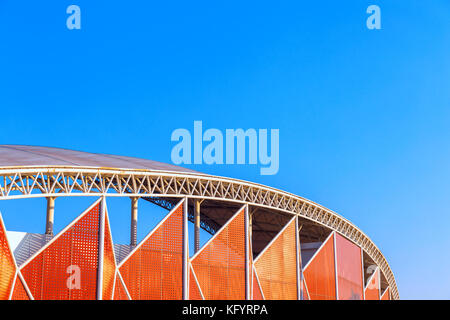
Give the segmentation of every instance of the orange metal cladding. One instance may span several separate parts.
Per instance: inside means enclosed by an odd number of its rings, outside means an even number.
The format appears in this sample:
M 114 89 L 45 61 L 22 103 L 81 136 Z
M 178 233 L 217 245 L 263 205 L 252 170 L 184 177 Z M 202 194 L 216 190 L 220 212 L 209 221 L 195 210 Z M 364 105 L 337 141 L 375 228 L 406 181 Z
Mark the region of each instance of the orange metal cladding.
M 189 287 L 190 287 L 189 292 L 189 299 L 192 300 L 203 300 L 198 286 L 196 281 L 192 270 L 190 270 Z
M 334 246 L 334 240 L 332 235 L 322 246 L 306 267 L 303 272 L 306 285 L 308 289 L 310 300 L 336 300 L 335 277 Z
M 119 277 L 119 272 L 116 277 L 115 283 L 114 296 L 114 300 L 129 300 L 128 295 L 127 297 L 126 291 Z
M 3 222 L 0 215 L 0 300 L 8 300 L 11 292 L 16 271 L 14 259 L 7 241 L 6 231 Z
M 103 272 L 103 288 L 102 290 L 103 300 L 110 300 L 112 299 L 114 283 L 114 278 L 116 270 L 115 257 L 114 259 L 113 245 L 112 238 L 109 226 L 109 221 L 107 213 L 105 213 L 105 220 L 104 243 L 104 249 Z
M 57 236 L 34 258 L 21 269 L 22 274 L 33 296 L 37 300 L 92 300 L 96 299 L 97 277 L 98 270 L 99 220 L 99 202 L 91 210 L 80 216 L 72 226 Z M 81 279 L 80 288 L 74 287 L 70 288 L 70 284 L 77 284 L 69 277 L 78 275 L 76 271 L 70 272 L 69 266 L 79 268 Z
M 339 300 L 363 300 L 363 286 L 362 263 L 361 249 L 350 241 L 338 234 L 336 234 L 336 254 L 337 266 L 338 290 Z
M 253 300 L 264 300 L 261 290 L 256 277 L 256 273 L 257 272 L 253 271 Z
M 270 245 L 261 254 L 254 263 L 263 293 L 266 300 L 297 300 L 297 267 L 296 244 L 296 229 L 295 224 L 296 220 L 294 219 L 287 225 Z
M 303 300 L 310 300 L 308 291 L 305 284 L 305 282 L 303 279 L 302 284 L 303 296 Z
M 206 300 L 245 300 L 245 245 L 245 210 L 243 209 L 235 215 L 229 223 L 216 233 L 216 234 L 205 247 L 203 247 L 191 261 L 203 294 Z
M 12 295 L 11 300 L 30 300 L 29 296 L 28 295 L 20 278 L 17 276 L 16 278 L 16 282 L 14 286 L 14 290 Z
M 365 290 L 365 300 L 380 300 L 379 283 L 379 269 L 377 269 L 371 279 Z
M 381 300 L 390 300 L 389 288 L 386 288 L 386 289 L 382 296 L 381 295 Z
M 181 204 L 170 213 L 166 220 L 151 233 L 124 262 L 119 269 L 130 295 L 133 300 L 182 300 L 182 272 L 183 228 L 183 206 Z

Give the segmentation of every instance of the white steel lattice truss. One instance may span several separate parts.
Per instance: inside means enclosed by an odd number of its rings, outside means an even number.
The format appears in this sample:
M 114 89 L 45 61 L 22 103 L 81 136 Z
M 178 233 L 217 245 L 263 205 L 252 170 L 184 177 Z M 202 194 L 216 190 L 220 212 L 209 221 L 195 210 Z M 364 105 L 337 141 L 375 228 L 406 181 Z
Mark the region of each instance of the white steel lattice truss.
M 334 212 L 307 199 L 279 190 L 254 183 L 234 179 L 218 177 L 198 173 L 178 173 L 161 171 L 117 169 L 101 169 L 86 167 L 69 167 L 53 166 L 49 167 L 6 168 L 0 169 L 0 200 L 39 197 L 79 196 L 173 197 L 227 201 L 282 211 L 294 215 L 313 221 L 329 228 L 345 236 L 361 247 L 374 261 L 378 265 L 385 276 L 391 290 L 391 298 L 400 299 L 394 276 L 384 256 L 371 239 L 349 221 Z

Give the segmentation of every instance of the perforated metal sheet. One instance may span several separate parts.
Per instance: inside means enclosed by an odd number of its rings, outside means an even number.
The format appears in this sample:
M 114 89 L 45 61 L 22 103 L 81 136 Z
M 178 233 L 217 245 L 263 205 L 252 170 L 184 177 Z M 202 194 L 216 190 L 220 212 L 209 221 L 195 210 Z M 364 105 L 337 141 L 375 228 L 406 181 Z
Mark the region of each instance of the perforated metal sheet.
M 310 300 L 309 293 L 307 288 L 305 284 L 305 282 L 303 279 L 302 284 L 303 300 Z
M 30 299 L 20 278 L 17 275 L 14 287 L 14 290 L 12 295 L 11 300 L 30 300 Z
M 361 248 L 356 245 L 339 234 L 336 234 L 336 253 L 338 285 L 338 290 L 339 300 L 363 300 L 363 285 L 362 262 L 362 257 Z
M 114 280 L 116 269 L 112 237 L 111 235 L 108 216 L 107 212 L 105 212 L 105 221 L 104 244 L 103 272 L 103 288 L 102 290 L 103 300 L 111 300 L 113 296 L 113 292 Z
M 253 269 L 253 300 L 264 300 L 261 290 L 256 277 L 256 273 Z
M 297 300 L 297 276 L 296 233 L 295 219 L 293 219 L 257 258 L 254 263 L 263 292 L 266 300 Z
M 16 271 L 16 268 L 13 256 L 9 246 L 4 225 L 0 215 L 0 300 L 8 300 L 11 292 Z
M 334 239 L 332 235 L 322 246 L 303 271 L 305 281 L 309 292 L 310 300 L 336 300 L 335 275 L 334 248 Z
M 182 257 L 183 243 L 182 238 L 183 206 L 180 204 L 170 212 L 164 221 L 151 232 L 123 263 L 119 268 L 126 286 L 133 300 L 150 300 L 154 299 L 163 300 L 178 300 L 182 299 Z
M 22 267 L 21 271 L 31 293 L 36 300 L 92 300 L 96 299 L 97 277 L 98 266 L 99 204 L 99 200 L 91 209 L 80 216 L 75 221 L 68 229 L 64 230 L 51 241 L 29 262 Z M 67 273 L 69 266 L 78 267 L 80 271 L 81 279 L 81 284 L 79 289 L 74 287 L 70 288 L 68 281 L 69 277 L 75 273 Z
M 120 279 L 120 273 L 118 273 L 116 277 L 115 283 L 114 296 L 114 300 L 129 300 L 129 298 L 123 285 L 121 280 Z
M 379 290 L 380 286 L 379 269 L 377 269 L 366 287 L 365 292 L 365 300 L 380 300 L 380 292 Z
M 206 300 L 245 300 L 245 248 L 246 244 L 245 229 L 245 210 L 241 209 L 225 226 L 220 229 L 210 241 L 195 255 L 191 261 L 194 270 L 196 274 L 203 294 Z
M 390 295 L 389 288 L 386 288 L 385 291 L 381 297 L 381 300 L 390 300 Z
M 202 296 L 201 295 L 200 290 L 197 283 L 193 273 L 192 269 L 190 269 L 189 289 L 189 299 L 192 300 L 203 300 Z

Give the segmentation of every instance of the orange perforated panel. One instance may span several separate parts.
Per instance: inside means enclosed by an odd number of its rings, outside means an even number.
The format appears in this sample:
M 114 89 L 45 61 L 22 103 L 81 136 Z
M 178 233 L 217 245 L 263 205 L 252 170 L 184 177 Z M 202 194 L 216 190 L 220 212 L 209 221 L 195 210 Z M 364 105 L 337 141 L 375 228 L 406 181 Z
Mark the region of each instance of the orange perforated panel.
M 15 275 L 16 268 L 13 256 L 9 246 L 3 221 L 0 216 L 0 300 L 8 300 L 10 295 Z
M 318 250 L 319 250 L 305 268 L 303 274 L 309 293 L 310 300 L 336 300 L 335 279 L 334 247 L 334 240 L 332 235 Z
M 245 229 L 245 210 L 242 209 L 223 227 L 214 236 L 194 257 L 191 261 L 203 294 L 206 300 L 245 300 L 245 248 L 246 244 Z
M 365 300 L 380 300 L 380 293 L 379 288 L 380 284 L 379 273 L 379 269 L 377 269 L 374 274 L 371 278 L 365 290 Z
M 162 300 L 182 300 L 182 253 L 183 243 L 182 239 L 183 235 L 183 205 L 178 205 L 167 217 L 163 222 L 150 233 L 122 264 L 119 268 L 126 286 L 133 300 L 149 300 L 153 299 Z
M 192 270 L 190 268 L 189 290 L 189 299 L 192 300 L 203 300 L 198 286 L 196 281 Z
M 264 300 L 260 287 L 258 283 L 255 271 L 253 271 L 253 300 Z
M 115 283 L 114 296 L 114 300 L 129 300 L 128 295 L 127 297 L 126 291 L 120 279 L 120 277 L 119 272 L 116 277 Z
M 18 277 L 17 275 L 16 280 L 14 287 L 14 290 L 12 295 L 11 300 L 30 300 L 30 299 L 19 276 Z
M 115 274 L 116 268 L 112 238 L 109 225 L 109 221 L 108 216 L 106 211 L 105 213 L 105 219 L 104 242 L 104 249 L 103 272 L 103 288 L 102 290 L 103 300 L 111 300 L 113 295 L 114 278 Z
M 303 279 L 302 284 L 303 296 L 303 300 L 310 300 L 310 299 L 309 295 L 308 290 L 305 284 L 305 282 Z
M 390 300 L 390 297 L 389 288 L 386 288 L 382 296 L 381 295 L 381 300 Z
M 336 234 L 336 253 L 338 285 L 338 290 L 339 300 L 363 300 L 363 285 L 362 262 L 361 249 L 350 241 L 338 234 Z
M 40 253 L 29 262 L 22 267 L 21 271 L 31 293 L 36 300 L 96 300 L 97 273 L 98 267 L 99 202 L 94 207 L 76 219 L 72 225 L 49 242 Z M 77 280 L 79 276 L 80 281 Z
M 296 220 L 294 218 L 257 258 L 254 263 L 263 293 L 266 300 L 293 300 L 297 299 L 297 267 L 296 244 L 296 229 L 295 224 Z

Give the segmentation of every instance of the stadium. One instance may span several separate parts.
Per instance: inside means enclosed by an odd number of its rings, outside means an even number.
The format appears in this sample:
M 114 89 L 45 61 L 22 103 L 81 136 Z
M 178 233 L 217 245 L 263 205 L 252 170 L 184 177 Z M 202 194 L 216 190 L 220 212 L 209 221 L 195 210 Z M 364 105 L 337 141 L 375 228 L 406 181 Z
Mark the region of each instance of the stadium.
M 299 196 L 252 182 L 204 174 L 173 165 L 131 157 L 97 154 L 55 148 L 9 145 L 0 145 L 0 200 L 14 202 L 20 199 L 46 198 L 46 232 L 41 234 L 23 232 L 21 238 L 11 243 L 11 231 L 0 216 L 0 300 L 289 300 L 398 300 L 399 295 L 394 276 L 384 256 L 370 238 L 348 220 L 326 208 Z M 114 197 L 129 198 L 130 211 L 124 213 L 130 217 L 130 243 L 115 243 L 111 233 L 108 211 L 108 200 Z M 63 197 L 94 197 L 97 199 L 57 234 L 53 234 L 55 199 Z M 145 201 L 167 210 L 165 217 L 138 243 L 136 235 L 138 220 L 138 203 Z M 212 236 L 200 247 L 199 234 L 202 229 Z M 189 224 L 193 225 L 193 234 L 189 235 Z M 191 255 L 189 245 L 194 245 Z

